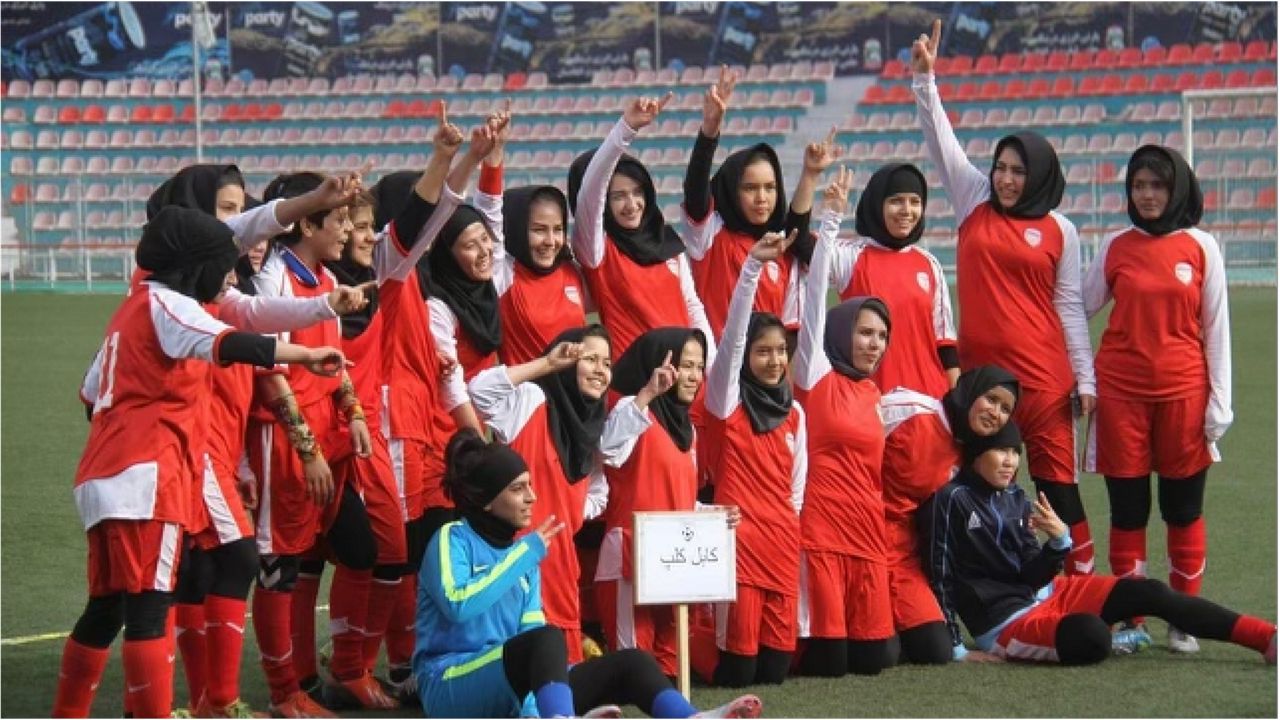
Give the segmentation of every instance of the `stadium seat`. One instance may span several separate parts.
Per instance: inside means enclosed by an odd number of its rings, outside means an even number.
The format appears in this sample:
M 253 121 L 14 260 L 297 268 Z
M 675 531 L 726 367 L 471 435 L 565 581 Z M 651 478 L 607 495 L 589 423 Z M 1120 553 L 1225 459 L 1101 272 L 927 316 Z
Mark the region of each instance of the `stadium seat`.
M 57 123 L 66 125 L 75 124 L 80 122 L 80 109 L 75 106 L 68 105 L 60 108 L 57 115 Z
M 969 140 L 965 146 L 965 154 L 972 158 L 984 158 L 991 153 L 991 144 L 989 139 L 984 137 L 977 137 Z
M 1026 89 L 1024 96 L 1026 99 L 1035 100 L 1044 99 L 1051 96 L 1051 83 L 1047 78 L 1041 77 L 1036 77 L 1031 80 Z
M 1019 78 L 1010 79 L 1005 85 L 1001 97 L 1003 99 L 1017 100 L 1026 98 L 1028 89 L 1025 81 Z
M 972 69 L 972 74 L 977 75 L 989 75 L 1004 71 L 1001 65 L 1000 58 L 993 55 L 985 54 L 980 56 L 974 61 Z
M 1056 123 L 1057 112 L 1052 105 L 1039 105 L 1034 112 L 1030 124 L 1035 125 L 1051 125 Z
M 1170 46 L 1165 61 L 1165 65 L 1183 65 L 1195 63 L 1193 51 L 1190 45 L 1185 43 L 1177 43 Z
M 64 150 L 79 150 L 83 144 L 83 134 L 78 130 L 63 130 L 59 144 L 60 148 Z
M 1069 69 L 1073 71 L 1085 71 L 1094 69 L 1094 51 L 1086 49 L 1080 49 L 1071 53 L 1070 58 Z
M 1227 208 L 1233 210 L 1252 210 L 1255 206 L 1255 192 L 1250 188 L 1236 188 L 1231 191 L 1227 201 Z
M 88 124 L 101 124 L 106 121 L 106 112 L 102 105 L 95 103 L 85 106 L 81 118 L 81 122 Z
M 967 55 L 956 55 L 951 58 L 950 65 L 946 74 L 963 77 L 974 74 L 974 59 Z
M 1199 77 L 1194 71 L 1185 71 L 1179 74 L 1174 89 L 1177 93 L 1182 91 L 1196 89 L 1199 84 Z
M 1095 93 L 1086 92 L 1082 82 L 1081 95 L 1091 94 L 1114 95 L 1119 95 L 1125 93 L 1125 81 L 1123 77 L 1117 74 L 1112 73 L 1108 73 L 1102 77 L 1100 85 Z M 1142 78 L 1145 85 L 1145 77 Z
M 35 81 L 31 86 L 30 96 L 36 98 L 52 98 L 55 94 L 55 85 L 53 81 L 46 79 L 41 79 Z
M 1167 73 L 1157 73 L 1150 79 L 1150 92 L 1157 94 L 1166 94 L 1174 91 L 1176 81 L 1174 75 Z
M 90 130 L 85 134 L 84 145 L 85 149 L 106 149 L 109 145 L 109 141 L 108 134 L 102 130 Z
M 1121 69 L 1129 69 L 1139 67 L 1144 61 L 1144 53 L 1140 48 L 1134 47 L 1125 47 L 1119 51 L 1112 66 Z
M 1021 64 L 1014 71 L 1025 74 L 1036 73 L 1044 71 L 1047 61 L 1047 54 L 1043 52 L 1038 52 L 1028 51 L 1022 55 Z
M 1208 71 L 1201 77 L 1199 87 L 1202 89 L 1215 89 L 1223 87 L 1223 76 L 1221 71 L 1215 69 Z
M 42 104 L 36 106 L 34 110 L 32 121 L 37 124 L 53 124 L 57 122 L 58 118 L 58 111 L 51 105 L 46 105 Z
M 151 106 L 147 105 L 136 105 L 131 109 L 130 116 L 130 123 L 137 124 L 150 123 L 152 119 L 153 110 Z
M 1078 134 L 1067 135 L 1061 147 L 1062 154 L 1081 154 L 1087 151 L 1088 141 L 1084 135 Z
M 1141 102 L 1129 107 L 1127 119 L 1130 123 L 1146 122 L 1150 122 L 1154 120 L 1156 116 L 1156 107 L 1154 103 L 1150 102 Z
M 152 118 L 152 122 L 157 123 L 169 124 L 175 122 L 175 113 L 173 104 L 163 103 L 154 107 Z
M 1254 71 L 1250 79 L 1249 84 L 1253 86 L 1264 87 L 1276 86 L 1277 82 L 1277 77 L 1276 70 L 1271 67 L 1264 67 Z
M 1099 210 L 1104 213 L 1114 214 L 1124 212 L 1126 205 L 1124 197 L 1119 192 L 1108 192 L 1102 196 Z
M 976 99 L 978 94 L 978 84 L 971 81 L 966 81 L 959 84 L 956 89 L 955 100 L 958 102 L 968 102 Z
M 1217 59 L 1220 63 L 1227 64 L 1240 62 L 1243 58 L 1243 49 L 1241 45 L 1238 41 L 1228 40 L 1219 43 L 1217 49 Z
M 1241 137 L 1240 130 L 1236 128 L 1225 128 L 1218 131 L 1213 145 L 1218 149 L 1226 149 L 1231 150 L 1239 148 L 1241 143 Z
M 1093 64 L 1095 68 L 1107 70 L 1116 68 L 1119 61 L 1119 51 L 1108 48 L 1104 48 L 1097 51 L 1094 57 Z
M 10 98 L 19 99 L 28 98 L 31 94 L 31 85 L 27 80 L 15 79 L 10 82 L 5 92 L 5 96 Z
M 1260 149 L 1266 147 L 1266 131 L 1261 127 L 1251 127 L 1244 130 L 1241 137 L 1240 146 L 1243 149 Z
M 1136 133 L 1132 132 L 1120 132 L 1114 136 L 1111 148 L 1112 153 L 1122 153 L 1126 155 L 1131 154 L 1138 146 L 1138 141 Z
M 882 85 L 875 84 L 868 86 L 861 101 L 862 104 L 873 105 L 884 103 L 885 89 Z
M 1111 152 L 1112 137 L 1109 133 L 1091 134 L 1088 144 L 1086 148 L 1086 152 L 1092 154 L 1105 154 Z
M 1080 123 L 1082 114 L 1080 106 L 1073 104 L 1064 104 L 1059 108 L 1057 120 L 1057 124 L 1064 125 L 1074 125 Z
M 1050 97 L 1057 98 L 1069 97 L 1075 94 L 1075 83 L 1074 78 L 1068 75 L 1063 75 L 1056 78 L 1053 82 Z
M 988 127 L 993 127 L 997 128 L 1004 127 L 1008 121 L 1008 111 L 1003 107 L 994 107 L 987 111 L 984 117 L 983 124 Z
M 1148 80 L 1146 76 L 1141 74 L 1133 74 L 1128 77 L 1124 84 L 1122 91 L 1119 93 L 1109 93 L 1112 94 L 1140 95 L 1145 94 L 1148 90 Z
M 906 64 L 896 58 L 891 58 L 885 62 L 880 74 L 880 77 L 888 79 L 898 79 L 904 77 L 908 74 L 909 68 Z M 771 74 L 770 79 L 773 79 Z
M 1069 68 L 1070 61 L 1070 57 L 1066 52 L 1058 51 L 1053 51 L 1048 54 L 1043 70 L 1053 73 L 1063 72 Z
M 1256 204 L 1258 208 L 1270 210 L 1274 210 L 1277 206 L 1276 189 L 1275 185 L 1266 185 L 1259 190 L 1257 197 Z M 1274 237 L 1274 226 L 1272 229 L 1272 237 Z
M 1224 86 L 1228 88 L 1240 88 L 1250 86 L 1250 75 L 1248 71 L 1243 69 L 1235 69 L 1228 72 L 1224 80 Z
M 1142 51 L 1141 65 L 1147 67 L 1160 67 L 1167 63 L 1167 51 L 1163 46 L 1157 45 Z
M 883 112 L 879 112 L 869 116 L 865 130 L 872 132 L 879 132 L 888 130 L 891 114 Z M 975 113 L 981 114 L 981 110 L 973 109 Z

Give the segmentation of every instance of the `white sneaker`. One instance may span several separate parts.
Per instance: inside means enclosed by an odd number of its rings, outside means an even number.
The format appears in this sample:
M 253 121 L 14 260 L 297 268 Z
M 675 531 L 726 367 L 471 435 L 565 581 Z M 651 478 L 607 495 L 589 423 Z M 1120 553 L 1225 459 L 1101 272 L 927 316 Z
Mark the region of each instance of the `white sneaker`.
M 694 718 L 759 718 L 762 711 L 761 701 L 756 696 L 748 694 L 739 697 L 719 707 L 696 714 Z
M 602 705 L 591 709 L 582 716 L 583 718 L 606 719 L 615 719 L 623 717 L 622 709 L 616 705 Z
M 1170 651 L 1174 653 L 1185 654 L 1191 654 L 1198 653 L 1200 649 L 1197 639 L 1193 636 L 1186 633 L 1170 625 L 1168 635 L 1168 646 Z

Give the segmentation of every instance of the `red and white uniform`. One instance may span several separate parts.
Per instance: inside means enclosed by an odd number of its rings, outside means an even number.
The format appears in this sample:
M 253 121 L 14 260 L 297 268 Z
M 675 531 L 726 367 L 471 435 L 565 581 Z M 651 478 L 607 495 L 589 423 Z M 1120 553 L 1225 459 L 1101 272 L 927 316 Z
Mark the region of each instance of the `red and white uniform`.
M 726 228 L 712 201 L 708 216 L 699 222 L 690 217 L 682 205 L 682 215 L 685 227 L 681 235 L 691 262 L 695 289 L 703 302 L 708 323 L 715 335 L 714 340 L 719 344 L 728 316 L 728 308 L 742 267 L 756 241 L 753 237 Z M 797 329 L 799 324 L 800 272 L 794 256 L 786 254 L 781 260 L 766 262 L 752 306 L 753 310 L 772 313 L 780 318 L 788 329 Z
M 884 507 L 881 492 L 881 462 L 884 445 L 883 425 L 879 411 L 880 392 L 869 378 L 856 381 L 834 371 L 823 349 L 831 247 L 839 227 L 841 215 L 824 210 L 808 280 L 794 367 L 795 392 L 808 418 L 808 474 L 801 519 L 801 546 L 803 553 L 801 571 L 800 636 L 878 641 L 893 636 L 886 558 Z
M 707 375 L 705 402 L 708 418 L 705 434 L 701 437 L 715 490 L 715 504 L 740 507 L 741 520 L 736 529 L 738 603 L 716 605 L 717 648 L 736 654 L 756 655 L 762 645 L 785 652 L 793 651 L 797 634 L 797 600 L 799 592 L 800 545 L 800 515 L 804 497 L 808 460 L 804 410 L 794 401 L 790 414 L 779 426 L 765 433 L 756 433 L 741 401 L 739 380 L 743 360 L 748 350 L 746 336 L 753 303 L 764 266 L 748 255 L 728 309 L 721 350 Z
M 885 445 L 882 466 L 882 493 L 884 501 L 886 525 L 886 545 L 895 628 L 899 631 L 945 620 L 920 561 L 916 513 L 920 505 L 951 479 L 961 465 L 961 455 L 955 444 L 943 407 L 937 399 L 917 392 L 900 388 L 884 395 L 881 401 L 881 412 L 884 419 Z
M 505 365 L 480 372 L 468 387 L 476 409 L 497 440 L 510 446 L 526 461 L 537 498 L 530 527 L 537 527 L 551 515 L 564 522 L 566 538 L 573 538 L 585 522 L 600 515 L 608 501 L 608 486 L 601 467 L 597 466 L 587 477 L 574 482 L 565 476 L 549 426 L 547 400 L 542 388 L 533 381 L 512 385 Z M 579 603 L 579 580 L 581 572 L 575 545 L 571 542 L 553 542 L 541 566 L 543 608 L 548 624 L 564 630 L 570 663 L 582 661 L 581 617 Z
M 676 622 L 673 606 L 638 606 L 634 605 L 632 549 L 633 513 L 650 511 L 686 511 L 695 509 L 697 491 L 696 438 L 688 451 L 682 451 L 648 409 L 637 409 L 634 396 L 627 396 L 618 401 L 610 413 L 602 433 L 601 448 L 608 487 L 608 504 L 604 513 L 606 534 L 600 549 L 596 573 L 597 607 L 610 649 L 639 648 L 652 652 L 667 675 L 676 672 Z
M 896 250 L 864 238 L 851 242 L 837 241 L 833 249 L 832 281 L 842 301 L 855 296 L 872 296 L 880 298 L 888 308 L 893 322 L 893 340 L 871 378 L 884 393 L 899 387 L 908 388 L 939 398 L 949 390 L 950 383 L 938 354 L 940 348 L 956 346 L 956 334 L 946 279 L 940 264 L 930 252 L 915 245 Z
M 89 536 L 89 581 L 91 597 L 122 592 L 173 591 L 182 529 L 191 519 L 192 488 L 199 473 L 204 440 L 198 396 L 208 385 L 209 362 L 218 360 L 217 343 L 232 328 L 210 316 L 192 299 L 155 282 L 145 282 L 145 292 L 136 292 L 123 302 L 107 326 L 104 343 L 82 385 L 81 398 L 94 398 L 89 436 L 76 473 L 74 495 L 80 517 Z
M 930 154 L 954 207 L 959 226 L 957 245 L 957 285 L 960 314 L 958 346 L 962 370 L 993 363 L 1011 371 L 1023 388 L 1013 416 L 1027 441 L 1029 470 L 1033 477 L 1060 482 L 1075 483 L 1074 424 L 1069 397 L 1074 385 L 1080 395 L 1097 395 L 1087 323 L 1082 302 L 1079 239 L 1074 225 L 1056 210 L 1039 219 L 1022 219 L 1000 214 L 990 203 L 990 178 L 968 161 L 940 102 L 932 74 L 915 76 L 913 86 L 921 125 Z
M 613 359 L 617 360 L 635 339 L 649 330 L 661 327 L 690 327 L 702 330 L 708 339 L 708 362 L 714 357 L 713 334 L 702 302 L 695 288 L 688 257 L 683 253 L 662 263 L 644 267 L 636 263 L 609 241 L 604 230 L 603 213 L 608 212 L 607 192 L 615 167 L 637 133 L 620 120 L 601 145 L 586 169 L 577 201 L 577 211 L 570 242 L 599 311 L 601 322 L 610 334 Z
M 1229 318 L 1225 272 L 1216 239 L 1195 227 L 1156 237 L 1132 227 L 1105 238 L 1085 278 L 1085 309 L 1092 315 L 1113 299 L 1114 305 L 1095 362 L 1098 371 L 1099 407 L 1090 433 L 1086 462 L 1088 469 L 1118 477 L 1143 477 L 1153 470 L 1167 477 L 1188 477 L 1220 458 L 1215 444 L 1233 421 Z

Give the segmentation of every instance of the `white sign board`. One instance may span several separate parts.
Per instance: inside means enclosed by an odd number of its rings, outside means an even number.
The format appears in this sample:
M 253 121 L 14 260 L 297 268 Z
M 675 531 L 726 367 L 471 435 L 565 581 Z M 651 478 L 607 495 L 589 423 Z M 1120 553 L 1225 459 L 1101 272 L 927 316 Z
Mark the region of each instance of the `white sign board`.
M 727 526 L 727 511 L 711 509 L 695 512 L 638 512 L 634 514 L 633 550 L 635 601 L 636 605 L 662 605 L 736 600 L 736 562 L 735 533 Z

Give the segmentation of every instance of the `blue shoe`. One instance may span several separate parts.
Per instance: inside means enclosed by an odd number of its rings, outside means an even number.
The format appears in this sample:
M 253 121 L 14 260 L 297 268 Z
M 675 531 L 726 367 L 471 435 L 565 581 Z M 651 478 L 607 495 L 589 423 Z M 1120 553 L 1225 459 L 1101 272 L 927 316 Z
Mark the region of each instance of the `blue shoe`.
M 1151 637 L 1143 626 L 1134 626 L 1130 627 L 1124 627 L 1112 633 L 1112 653 L 1116 655 L 1128 655 L 1136 653 L 1153 644 Z

